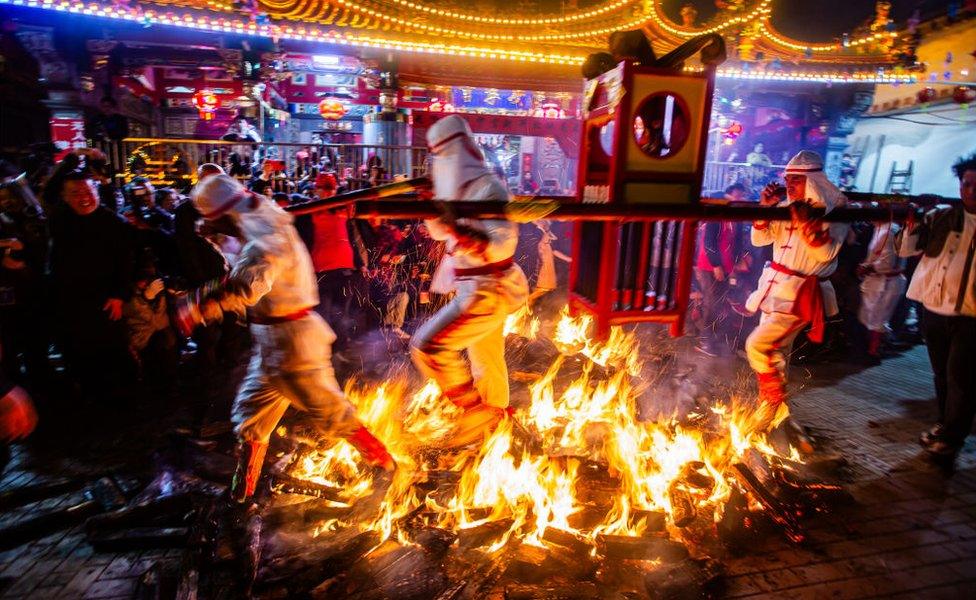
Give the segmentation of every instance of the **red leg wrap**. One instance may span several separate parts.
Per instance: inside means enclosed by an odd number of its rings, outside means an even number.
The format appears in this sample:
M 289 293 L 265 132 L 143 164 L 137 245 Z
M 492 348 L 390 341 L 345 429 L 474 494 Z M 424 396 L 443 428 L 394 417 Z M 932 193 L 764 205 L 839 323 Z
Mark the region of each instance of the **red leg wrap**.
M 231 489 L 231 498 L 237 502 L 243 503 L 253 496 L 259 479 L 268 445 L 266 442 L 247 441 L 241 443 L 238 448 L 238 462 Z
M 387 450 L 383 443 L 367 430 L 365 426 L 360 426 L 355 432 L 346 438 L 348 442 L 352 444 L 362 456 L 363 460 L 372 466 L 378 466 L 388 471 L 392 470 L 395 466 L 394 460 Z
M 759 398 L 761 402 L 768 404 L 772 406 L 777 406 L 786 400 L 786 395 L 785 384 L 781 375 L 777 372 L 769 373 L 756 373 L 759 391 Z

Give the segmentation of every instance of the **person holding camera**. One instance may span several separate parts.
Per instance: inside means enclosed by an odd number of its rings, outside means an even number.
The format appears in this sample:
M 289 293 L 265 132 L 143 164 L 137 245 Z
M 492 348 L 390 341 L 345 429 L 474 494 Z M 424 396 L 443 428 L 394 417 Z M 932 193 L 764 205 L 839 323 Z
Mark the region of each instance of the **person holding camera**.
M 746 354 L 750 365 L 756 373 L 759 387 L 759 402 L 756 430 L 768 430 L 786 419 L 789 411 L 783 410 L 787 397 L 785 385 L 789 351 L 797 335 L 806 327 L 811 327 L 808 335 L 813 342 L 822 342 L 825 317 L 837 314 L 838 309 L 835 292 L 828 278 L 837 266 L 837 256 L 846 237 L 849 225 L 841 223 L 826 223 L 812 214 L 811 208 L 824 208 L 826 212 L 846 204 L 848 198 L 825 177 L 822 158 L 813 151 L 800 151 L 785 168 L 785 188 L 771 183 L 762 190 L 760 203 L 765 206 L 789 206 L 792 219 L 788 222 L 758 220 L 752 224 L 751 241 L 754 246 L 773 246 L 773 259 L 765 265 L 756 290 L 747 299 L 746 306 L 752 312 L 761 311 L 760 323 L 746 339 Z M 812 452 L 813 448 L 805 437 L 799 436 L 796 440 L 802 451 Z

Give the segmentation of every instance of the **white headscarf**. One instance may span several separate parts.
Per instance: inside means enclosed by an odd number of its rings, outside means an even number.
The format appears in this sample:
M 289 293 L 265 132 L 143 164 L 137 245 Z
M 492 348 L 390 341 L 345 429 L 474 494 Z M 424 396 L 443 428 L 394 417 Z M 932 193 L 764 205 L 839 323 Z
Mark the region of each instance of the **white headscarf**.
M 806 176 L 806 195 L 813 205 L 826 207 L 825 214 L 837 207 L 846 205 L 848 199 L 835 185 L 828 180 L 823 170 L 823 161 L 818 153 L 807 150 L 803 150 L 796 154 L 788 163 L 785 170 L 786 175 L 794 174 Z
M 427 132 L 427 143 L 433 157 L 432 166 L 432 175 L 435 199 L 453 200 L 460 199 L 466 185 L 478 178 L 492 172 L 485 166 L 484 156 L 473 138 L 472 132 L 467 122 L 458 115 L 449 115 L 436 122 Z
M 205 219 L 212 220 L 228 214 L 235 222 L 248 242 L 276 233 L 283 226 L 292 222 L 292 216 L 279 207 L 268 198 L 248 191 L 234 178 L 227 175 L 212 175 L 198 182 L 191 195 L 192 201 Z

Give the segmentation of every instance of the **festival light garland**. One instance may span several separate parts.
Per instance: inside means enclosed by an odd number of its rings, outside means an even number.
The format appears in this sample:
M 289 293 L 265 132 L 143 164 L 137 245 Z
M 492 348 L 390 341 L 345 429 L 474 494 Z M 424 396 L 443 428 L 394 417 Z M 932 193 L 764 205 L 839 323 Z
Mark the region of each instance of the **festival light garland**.
M 635 0 L 619 0 L 603 6 L 585 11 L 559 17 L 545 18 L 511 19 L 496 17 L 487 17 L 448 10 L 434 8 L 407 0 L 390 0 L 394 3 L 413 10 L 418 10 L 433 15 L 476 23 L 514 25 L 538 25 L 557 24 L 585 20 L 595 17 L 601 17 L 635 2 Z
M 641 26 L 650 19 L 644 15 L 628 22 L 616 24 L 612 26 L 604 27 L 569 33 L 529 35 L 517 34 L 489 34 L 425 24 L 394 16 L 350 0 L 331 0 L 335 5 L 347 8 L 357 13 L 405 27 L 440 35 L 463 37 L 486 41 L 553 41 L 578 39 L 604 35 L 620 30 L 625 30 Z M 316 5 L 302 3 L 302 10 L 290 11 L 284 15 L 306 19 L 319 20 L 313 13 L 318 10 Z M 266 4 L 277 10 L 282 10 L 291 3 L 285 2 L 277 3 L 265 1 Z
M 764 18 L 759 24 L 760 30 L 763 34 L 765 38 L 778 45 L 795 50 L 818 52 L 841 51 L 844 47 L 844 43 L 816 44 L 812 44 L 804 45 L 791 42 L 781 37 L 775 33 L 768 18 Z M 847 47 L 855 47 L 861 45 L 878 42 L 888 36 L 893 39 L 898 37 L 897 32 L 887 32 L 885 33 L 878 33 L 852 40 L 847 43 Z
M 651 18 L 658 27 L 670 33 L 681 37 L 690 38 L 700 35 L 711 33 L 716 33 L 733 26 L 750 23 L 757 19 L 760 32 L 762 36 L 777 45 L 799 51 L 824 52 L 842 51 L 845 47 L 842 43 L 828 43 L 824 44 L 804 43 L 794 43 L 778 35 L 774 30 L 770 21 L 772 10 L 771 5 L 773 0 L 764 0 L 747 14 L 736 17 L 704 29 L 684 29 L 673 26 L 668 19 L 659 12 L 659 3 L 652 0 L 649 4 L 651 9 Z M 897 33 L 892 32 L 868 35 L 848 42 L 846 47 L 851 47 L 877 42 L 887 36 L 897 38 Z
M 772 10 L 768 8 L 773 0 L 764 0 L 747 14 L 734 17 L 722 22 L 703 29 L 686 29 L 673 26 L 670 21 L 659 12 L 659 3 L 651 0 L 648 2 L 650 9 L 650 18 L 662 29 L 674 35 L 686 38 L 692 38 L 701 35 L 712 33 L 716 33 L 737 25 L 751 22 L 758 16 Z
M 145 12 L 120 6 L 104 6 L 93 3 L 87 5 L 76 0 L 0 0 L 0 5 L 10 5 L 124 20 L 148 25 L 159 24 L 208 31 L 328 43 L 358 47 L 406 51 L 430 54 L 506 60 L 567 66 L 581 66 L 587 57 L 576 55 L 539 54 L 533 52 L 383 39 L 302 26 L 259 24 L 236 19 L 214 18 L 204 15 L 191 15 L 159 14 L 151 10 Z M 821 73 L 808 71 L 752 70 L 748 68 L 721 67 L 716 71 L 717 77 L 750 80 L 758 80 L 845 83 L 914 83 L 918 81 L 916 75 L 891 73 L 882 69 L 871 71 Z M 701 72 L 702 68 L 688 67 L 686 71 Z

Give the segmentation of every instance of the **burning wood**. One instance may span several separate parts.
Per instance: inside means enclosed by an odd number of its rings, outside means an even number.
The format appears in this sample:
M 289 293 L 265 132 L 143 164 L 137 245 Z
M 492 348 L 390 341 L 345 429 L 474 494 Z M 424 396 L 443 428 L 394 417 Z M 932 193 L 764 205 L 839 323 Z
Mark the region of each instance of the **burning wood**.
M 745 464 L 737 463 L 731 467 L 731 473 L 735 478 L 764 508 L 774 523 L 781 527 L 784 534 L 795 543 L 800 543 L 804 541 L 805 535 L 802 531 L 794 516 L 759 480 Z
M 640 418 L 639 350 L 635 336 L 616 327 L 607 344 L 596 343 L 587 331 L 588 321 L 562 316 L 551 344 L 538 338 L 532 346 L 547 344 L 562 354 L 528 386 L 528 400 L 477 447 L 432 452 L 426 443 L 451 426 L 458 412 L 431 383 L 411 395 L 405 382 L 393 379 L 377 386 L 353 385 L 347 391 L 363 421 L 390 450 L 401 467 L 387 478 L 361 465 L 358 453 L 343 441 L 326 446 L 300 432 L 278 431 L 282 457 L 269 479 L 272 494 L 267 507 L 233 538 L 237 548 L 225 555 L 241 564 L 224 579 L 229 582 L 255 580 L 255 592 L 266 597 L 316 597 L 394 600 L 428 598 L 459 600 L 489 597 L 554 599 L 599 597 L 605 585 L 665 598 L 710 593 L 719 574 L 715 564 L 689 559 L 701 555 L 712 535 L 731 545 L 747 539 L 757 518 L 768 518 L 796 542 L 804 537 L 796 519 L 800 500 L 835 492 L 833 487 L 795 476 L 788 458 L 779 455 L 762 435 L 749 434 L 751 410 L 731 403 L 708 405 L 707 394 L 695 388 L 692 416 Z M 115 515 L 91 520 L 100 532 L 186 525 L 175 521 L 177 500 L 158 500 L 159 519 L 140 522 L 147 509 L 135 505 Z M 183 441 L 178 465 L 214 476 L 225 469 L 226 457 L 208 457 L 216 448 Z M 215 583 L 203 554 L 185 554 L 180 579 L 189 592 Z M 173 478 L 150 485 L 173 488 Z M 518 326 L 533 329 L 531 317 Z M 763 510 L 751 513 L 749 499 Z
M 270 484 L 271 490 L 276 493 L 291 494 L 297 494 L 319 498 L 336 502 L 343 502 L 343 498 L 341 493 L 341 489 L 334 486 L 320 484 L 305 480 L 298 479 L 282 474 L 277 474 L 273 476 Z
M 547 528 L 542 537 L 545 542 L 566 548 L 582 556 L 588 555 L 592 546 L 580 537 L 573 533 L 553 527 Z
M 680 528 L 687 527 L 695 520 L 697 513 L 694 503 L 690 493 L 674 483 L 669 488 L 668 494 L 672 510 L 672 517 L 674 525 Z
M 556 586 L 550 585 L 543 586 L 525 585 L 511 585 L 505 588 L 505 600 L 594 600 L 601 597 L 597 586 L 591 583 L 583 582 L 584 583 L 565 584 Z
M 660 560 L 666 562 L 675 562 L 688 557 L 688 551 L 683 544 L 667 539 L 648 537 L 637 538 L 633 537 L 601 534 L 597 536 L 597 550 L 603 557 L 619 560 Z
M 511 518 L 502 520 L 492 521 L 476 526 L 458 530 L 458 544 L 460 549 L 469 549 L 476 548 L 488 545 L 502 538 L 507 531 L 513 526 L 514 522 Z

